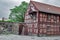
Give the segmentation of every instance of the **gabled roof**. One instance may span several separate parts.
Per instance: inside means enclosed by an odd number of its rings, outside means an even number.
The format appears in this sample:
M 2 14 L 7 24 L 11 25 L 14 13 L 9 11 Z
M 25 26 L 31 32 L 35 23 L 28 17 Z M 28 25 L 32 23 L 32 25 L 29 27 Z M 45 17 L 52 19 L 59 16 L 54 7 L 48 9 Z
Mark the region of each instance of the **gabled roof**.
M 51 13 L 58 14 L 60 14 L 60 7 L 53 6 L 48 4 L 41 3 L 39 2 L 31 1 L 31 2 L 39 11 Z

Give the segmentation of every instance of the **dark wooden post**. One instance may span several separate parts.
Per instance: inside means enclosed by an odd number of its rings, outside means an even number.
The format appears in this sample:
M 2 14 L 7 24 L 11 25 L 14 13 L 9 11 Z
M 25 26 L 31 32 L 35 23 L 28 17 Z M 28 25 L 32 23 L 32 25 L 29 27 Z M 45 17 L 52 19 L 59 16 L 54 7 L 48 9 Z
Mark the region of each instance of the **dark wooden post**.
M 37 25 L 38 29 L 38 37 L 40 33 L 40 13 L 38 12 L 37 11 L 38 21 Z

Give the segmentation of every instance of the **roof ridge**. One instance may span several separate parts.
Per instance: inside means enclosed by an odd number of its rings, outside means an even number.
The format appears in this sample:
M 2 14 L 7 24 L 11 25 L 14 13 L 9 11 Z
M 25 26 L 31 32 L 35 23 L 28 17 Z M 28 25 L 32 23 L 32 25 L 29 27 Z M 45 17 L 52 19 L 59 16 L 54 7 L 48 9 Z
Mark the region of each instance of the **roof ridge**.
M 31 1 L 31 2 L 35 3 L 33 2 L 45 5 L 51 6 L 55 7 L 60 8 L 60 7 L 53 5 L 45 3 L 33 1 Z

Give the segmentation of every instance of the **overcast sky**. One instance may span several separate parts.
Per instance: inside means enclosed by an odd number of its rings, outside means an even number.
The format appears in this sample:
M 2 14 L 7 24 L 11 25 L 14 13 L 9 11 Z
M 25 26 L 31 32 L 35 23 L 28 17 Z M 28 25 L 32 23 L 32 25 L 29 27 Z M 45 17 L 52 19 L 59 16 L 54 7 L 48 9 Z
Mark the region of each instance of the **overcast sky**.
M 8 18 L 8 17 L 10 13 L 10 9 L 14 7 L 15 6 L 21 5 L 19 4 L 23 1 L 29 2 L 29 0 L 0 0 L 0 18 L 4 17 L 7 18 Z M 36 1 L 46 3 L 53 5 L 60 6 L 60 0 L 33 0 Z

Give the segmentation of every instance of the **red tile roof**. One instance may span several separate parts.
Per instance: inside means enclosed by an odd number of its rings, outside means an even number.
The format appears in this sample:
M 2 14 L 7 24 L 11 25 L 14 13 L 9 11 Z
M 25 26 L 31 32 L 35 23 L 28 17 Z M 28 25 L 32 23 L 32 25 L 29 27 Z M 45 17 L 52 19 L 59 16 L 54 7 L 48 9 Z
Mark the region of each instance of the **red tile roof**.
M 31 3 L 33 3 L 36 8 L 40 11 L 45 12 L 57 14 L 60 14 L 60 7 L 53 6 L 48 4 L 41 3 L 39 2 L 31 1 Z

